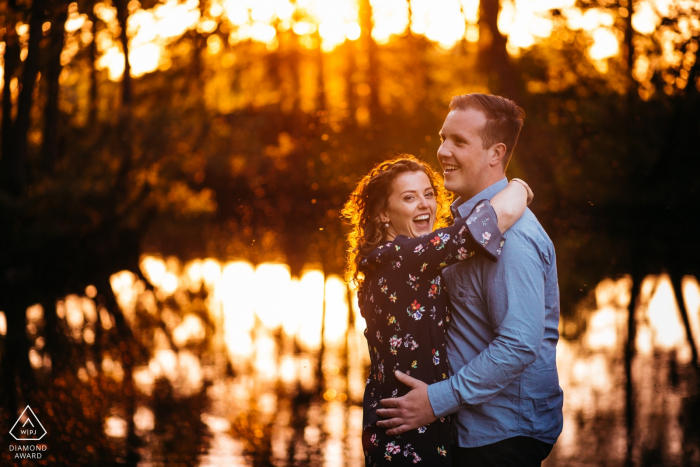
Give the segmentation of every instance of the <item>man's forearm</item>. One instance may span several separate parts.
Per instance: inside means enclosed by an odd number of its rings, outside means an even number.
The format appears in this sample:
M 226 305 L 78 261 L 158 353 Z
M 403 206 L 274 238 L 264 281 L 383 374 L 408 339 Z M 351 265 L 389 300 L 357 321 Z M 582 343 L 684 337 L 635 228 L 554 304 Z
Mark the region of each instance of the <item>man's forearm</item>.
M 432 384 L 428 388 L 428 396 L 435 415 L 441 417 L 457 411 L 465 405 L 477 405 L 488 401 L 497 395 L 525 370 L 527 366 L 536 360 L 541 343 L 542 337 L 533 336 L 524 343 L 503 342 L 507 339 L 499 337 L 495 340 L 481 353 L 447 380 Z

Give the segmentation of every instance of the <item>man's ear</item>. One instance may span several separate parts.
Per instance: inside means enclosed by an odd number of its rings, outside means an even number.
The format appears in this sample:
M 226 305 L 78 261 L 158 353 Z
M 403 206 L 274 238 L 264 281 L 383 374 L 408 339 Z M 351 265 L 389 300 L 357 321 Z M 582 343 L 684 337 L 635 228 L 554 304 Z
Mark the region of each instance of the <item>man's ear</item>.
M 489 166 L 495 166 L 501 164 L 503 159 L 506 154 L 506 145 L 503 143 L 496 143 L 490 148 L 489 153 Z

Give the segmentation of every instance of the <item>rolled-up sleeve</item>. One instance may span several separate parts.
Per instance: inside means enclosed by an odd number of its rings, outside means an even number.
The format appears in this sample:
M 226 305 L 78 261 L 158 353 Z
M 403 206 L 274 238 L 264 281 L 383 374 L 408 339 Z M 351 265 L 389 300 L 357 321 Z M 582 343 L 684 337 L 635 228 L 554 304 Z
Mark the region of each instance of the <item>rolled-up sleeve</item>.
M 441 417 L 457 411 L 463 406 L 481 404 L 493 398 L 523 372 L 525 368 L 537 359 L 542 344 L 545 328 L 545 271 L 542 253 L 536 243 L 523 232 L 509 231 L 506 235 L 507 240 L 498 263 L 483 262 L 484 299 L 496 337 L 486 348 L 448 379 L 428 386 L 428 394 L 435 416 Z

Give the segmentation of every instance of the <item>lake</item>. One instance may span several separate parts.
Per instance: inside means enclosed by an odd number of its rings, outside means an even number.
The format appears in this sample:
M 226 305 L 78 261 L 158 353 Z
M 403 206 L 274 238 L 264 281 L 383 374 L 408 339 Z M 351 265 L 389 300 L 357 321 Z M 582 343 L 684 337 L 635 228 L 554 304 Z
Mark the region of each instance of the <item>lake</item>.
M 72 454 L 69 445 L 56 442 L 68 434 L 50 433 L 46 436 L 52 455 L 79 464 L 94 458 L 141 466 L 180 465 L 219 466 L 364 466 L 361 443 L 362 399 L 369 361 L 363 334 L 365 326 L 352 292 L 338 275 L 326 275 L 311 263 L 295 278 L 286 265 L 276 263 L 220 262 L 210 258 L 181 264 L 176 258 L 142 257 L 140 275 L 125 270 L 112 275 L 111 285 L 124 316 L 145 350 L 130 369 L 103 342 L 96 352 L 94 348 L 115 325 L 114 318 L 93 299 L 99 291 L 89 286 L 84 296 L 70 295 L 57 303 L 57 311 L 78 354 L 72 395 L 83 401 L 79 388 L 104 387 L 108 396 L 98 411 L 99 433 L 92 433 L 83 444 L 72 438 L 79 453 Z M 557 356 L 560 384 L 564 392 L 564 429 L 545 466 L 700 466 L 698 379 L 691 365 L 692 353 L 668 275 L 645 277 L 635 311 L 636 327 L 631 388 L 626 385 L 625 361 L 631 281 L 627 276 L 603 280 L 561 325 Z M 27 309 L 28 329 L 34 340 L 29 359 L 39 375 L 48 371 L 52 357 L 43 351 L 42 308 L 38 305 Z M 695 276 L 683 278 L 683 293 L 696 346 L 700 344 L 700 287 Z M 119 390 L 125 378 L 133 379 L 134 395 L 126 398 Z M 70 376 L 60 380 L 70 389 Z M 4 333 L 2 314 L 0 333 Z

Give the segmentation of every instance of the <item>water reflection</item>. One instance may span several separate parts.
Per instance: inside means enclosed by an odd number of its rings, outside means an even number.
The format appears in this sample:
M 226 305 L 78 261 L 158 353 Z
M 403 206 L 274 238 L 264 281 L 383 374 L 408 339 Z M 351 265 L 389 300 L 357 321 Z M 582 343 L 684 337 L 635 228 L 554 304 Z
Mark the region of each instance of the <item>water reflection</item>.
M 583 465 L 601 465 L 603 452 L 605 465 L 624 465 L 627 461 L 627 434 L 625 406 L 624 348 L 626 344 L 628 308 L 630 298 L 631 278 L 625 277 L 618 280 L 605 279 L 595 288 L 595 310 L 585 310 L 584 331 L 577 340 L 560 340 L 557 357 L 561 386 L 565 393 L 564 430 L 546 466 L 569 465 L 573 462 Z M 645 277 L 635 312 L 637 322 L 636 355 L 632 367 L 635 417 L 631 465 L 646 465 L 650 457 L 656 459 L 656 465 L 699 465 L 700 449 L 684 444 L 684 434 L 679 422 L 683 400 L 698 393 L 693 384 L 694 376 L 689 365 L 691 354 L 669 276 L 663 275 Z M 700 314 L 699 302 L 693 300 L 700 292 L 697 281 L 689 277 L 684 279 L 684 294 L 689 313 L 696 323 Z
M 132 377 L 137 396 L 132 409 L 115 399 L 102 422 L 101 432 L 112 442 L 113 455 L 123 456 L 131 428 L 139 439 L 139 465 L 148 466 L 187 461 L 199 465 L 309 465 L 320 466 L 363 465 L 360 433 L 362 420 L 361 400 L 369 361 L 362 332 L 366 328 L 352 293 L 340 276 L 328 275 L 310 264 L 295 278 L 285 264 L 237 261 L 222 263 L 210 258 L 187 263 L 150 256 L 141 261 L 142 280 L 135 272 L 122 271 L 112 276 L 110 283 L 127 322 L 147 349 L 148 357 L 129 369 L 118 355 L 103 351 L 99 361 L 87 353 L 83 364 L 74 371 L 84 385 L 94 384 L 102 376 L 118 385 Z M 558 355 L 560 382 L 565 394 L 564 430 L 546 465 L 601 465 L 603 456 L 605 465 L 642 465 L 655 458 L 657 465 L 699 465 L 700 449 L 690 445 L 692 434 L 679 420 L 697 391 L 689 364 L 692 355 L 668 275 L 646 277 L 636 304 L 636 355 L 632 366 L 634 397 L 633 450 L 628 450 L 624 357 L 631 283 L 630 277 L 603 280 L 573 318 L 561 323 L 563 335 L 576 337 L 559 340 Z M 84 296 L 70 295 L 57 303 L 57 312 L 73 342 L 89 349 L 98 346 L 95 336 L 114 327 L 114 317 L 96 301 L 97 291 L 90 285 Z M 27 332 L 34 337 L 29 360 L 38 371 L 51 367 L 51 358 L 44 352 L 43 307 L 36 305 L 27 309 Z M 681 283 L 693 335 L 700 336 L 700 286 L 694 277 L 685 277 Z M 191 433 L 188 446 L 181 446 L 183 432 Z M 0 335 L 4 330 L 4 315 L 0 314 Z

